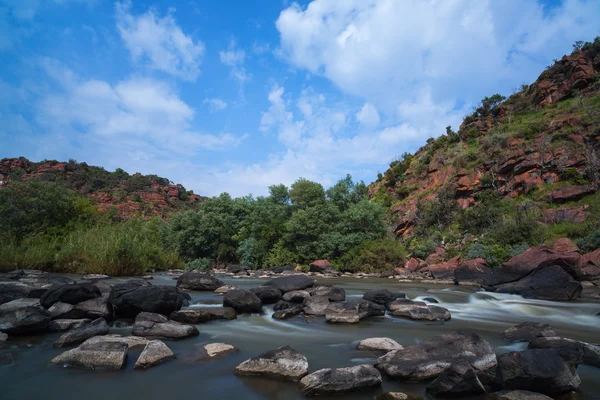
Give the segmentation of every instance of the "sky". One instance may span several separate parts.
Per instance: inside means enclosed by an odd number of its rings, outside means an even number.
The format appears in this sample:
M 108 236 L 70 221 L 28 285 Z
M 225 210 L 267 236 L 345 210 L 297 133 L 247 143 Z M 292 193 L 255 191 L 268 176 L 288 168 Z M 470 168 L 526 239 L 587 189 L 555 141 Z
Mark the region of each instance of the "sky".
M 225 191 L 234 196 L 267 194 L 269 185 L 282 183 L 289 185 L 302 176 L 328 187 L 347 174 L 369 183 L 403 152 L 414 152 L 430 137 L 440 136 L 448 125 L 456 129 L 464 118 L 483 97 L 496 93 L 510 95 L 520 84 L 533 82 L 544 68 L 571 51 L 575 40 L 591 40 L 600 33 L 600 7 L 597 0 L 315 0 L 298 3 L 278 0 L 118 0 L 0 0 L 0 158 L 24 156 L 32 160 L 54 159 L 83 161 L 112 170 L 120 167 L 131 173 L 158 174 L 208 197 Z

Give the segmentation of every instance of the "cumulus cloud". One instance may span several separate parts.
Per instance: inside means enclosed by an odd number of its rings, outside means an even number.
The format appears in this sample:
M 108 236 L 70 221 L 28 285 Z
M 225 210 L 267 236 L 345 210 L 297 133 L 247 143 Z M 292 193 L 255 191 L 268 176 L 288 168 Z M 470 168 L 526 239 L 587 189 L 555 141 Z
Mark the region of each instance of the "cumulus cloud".
M 153 9 L 148 10 L 145 14 L 135 15 L 131 12 L 131 1 L 115 3 L 115 14 L 119 33 L 134 61 L 139 62 L 145 62 L 149 67 L 186 80 L 192 81 L 196 80 L 200 73 L 200 65 L 205 51 L 205 47 L 203 42 L 185 34 L 176 22 L 172 8 L 168 14 L 162 17 Z
M 222 63 L 230 68 L 230 75 L 235 79 L 241 82 L 244 82 L 250 79 L 250 74 L 246 70 L 245 66 L 246 54 L 244 50 L 238 48 L 235 41 L 232 40 L 229 45 L 228 50 L 223 50 L 219 52 L 220 61 Z
M 204 99 L 203 104 L 206 104 L 212 113 L 223 110 L 227 107 L 227 103 L 221 99 L 219 98 L 208 98 Z
M 380 122 L 380 118 L 376 108 L 370 103 L 365 103 L 361 109 L 357 114 L 356 112 L 356 118 L 363 127 L 370 128 L 377 126 Z

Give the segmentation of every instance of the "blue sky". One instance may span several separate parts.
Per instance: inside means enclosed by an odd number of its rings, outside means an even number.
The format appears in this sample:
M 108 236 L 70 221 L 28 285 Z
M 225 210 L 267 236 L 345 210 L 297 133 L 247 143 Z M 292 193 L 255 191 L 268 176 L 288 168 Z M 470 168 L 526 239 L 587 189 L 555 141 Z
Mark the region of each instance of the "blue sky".
M 112 170 L 119 167 L 131 172 L 153 173 L 180 183 L 202 195 L 216 195 L 225 190 L 235 196 L 265 194 L 270 184 L 289 184 L 301 176 L 329 185 L 348 173 L 369 183 L 398 155 L 419 148 L 429 137 L 441 135 L 448 124 L 457 128 L 463 118 L 482 97 L 498 92 L 507 95 L 522 83 L 531 83 L 552 60 L 570 52 L 575 40 L 590 40 L 599 34 L 600 9 L 597 0 L 487 0 L 379 0 L 309 1 L 155 0 L 0 0 L 0 158 L 24 156 L 34 160 L 72 158 Z

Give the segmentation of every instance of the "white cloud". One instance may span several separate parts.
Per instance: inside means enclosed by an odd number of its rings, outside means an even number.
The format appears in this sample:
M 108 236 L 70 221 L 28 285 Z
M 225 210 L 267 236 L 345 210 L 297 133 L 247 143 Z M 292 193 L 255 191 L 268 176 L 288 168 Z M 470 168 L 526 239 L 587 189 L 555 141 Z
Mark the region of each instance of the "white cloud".
M 229 45 L 228 49 L 219 52 L 220 61 L 222 63 L 230 68 L 230 75 L 235 79 L 242 83 L 250 79 L 251 75 L 247 72 L 245 66 L 246 54 L 244 50 L 237 48 L 236 42 L 232 40 Z
M 205 49 L 204 43 L 184 33 L 174 19 L 172 9 L 163 17 L 159 16 L 155 10 L 151 9 L 140 15 L 134 15 L 131 11 L 131 1 L 116 2 L 115 9 L 117 24 L 117 28 L 123 41 L 130 52 L 134 61 L 145 61 L 152 68 L 178 77 L 183 79 L 192 81 L 196 80 L 200 73 L 200 65 Z
M 376 108 L 370 103 L 365 103 L 360 111 L 356 114 L 356 118 L 363 127 L 368 128 L 372 128 L 377 126 L 380 122 L 380 118 Z
M 212 113 L 223 110 L 227 107 L 227 103 L 226 102 L 219 98 L 208 98 L 204 99 L 203 104 L 207 104 L 207 105 L 209 109 Z

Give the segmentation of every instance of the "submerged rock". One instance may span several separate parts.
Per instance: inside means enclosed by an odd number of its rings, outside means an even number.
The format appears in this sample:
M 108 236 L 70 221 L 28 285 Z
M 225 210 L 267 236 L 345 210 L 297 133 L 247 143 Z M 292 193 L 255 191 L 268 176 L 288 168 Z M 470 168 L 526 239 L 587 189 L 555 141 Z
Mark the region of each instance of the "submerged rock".
M 159 364 L 168 360 L 176 358 L 175 354 L 169 348 L 165 343 L 159 340 L 153 340 L 148 342 L 144 349 L 140 355 L 134 366 L 135 369 L 145 369 Z
M 224 285 L 223 281 L 211 275 L 205 273 L 195 272 L 186 272 L 180 276 L 177 280 L 177 287 L 183 289 L 187 290 L 200 291 L 213 291 Z
M 60 336 L 53 346 L 58 347 L 68 346 L 82 342 L 94 336 L 108 334 L 109 329 L 105 319 L 99 318 L 90 323 L 73 329 Z
M 376 400 L 422 400 L 424 399 L 420 396 L 415 394 L 408 394 L 400 392 L 384 392 L 377 396 Z
M 392 339 L 384 337 L 378 338 L 370 338 L 362 340 L 357 344 L 357 349 L 361 350 L 384 351 L 388 352 L 389 351 L 402 349 L 404 347 Z
M 334 395 L 348 393 L 373 388 L 381 385 L 382 381 L 380 372 L 372 366 L 364 364 L 351 367 L 333 369 L 329 368 L 319 370 L 308 375 L 301 379 L 300 384 L 300 389 L 305 396 L 329 395 Z
M 170 320 L 166 317 L 160 314 L 143 312 L 136 317 L 132 332 L 135 336 L 141 336 L 160 337 L 176 339 L 194 336 L 199 334 L 198 330 L 195 326 L 183 324 Z
M 385 308 L 382 306 L 367 300 L 355 299 L 357 300 L 352 300 L 341 302 L 330 303 L 326 311 L 326 321 L 332 323 L 357 323 L 362 319 L 371 316 L 380 316 L 385 314 Z
M 220 294 L 224 294 L 231 290 L 238 289 L 238 287 L 231 285 L 224 285 L 214 290 L 215 293 Z
M 274 350 L 268 351 L 258 356 L 249 359 L 238 365 L 233 372 L 238 375 L 256 375 L 283 379 L 288 380 L 299 380 L 308 373 L 308 362 L 305 356 L 288 346 L 284 346 Z
M 504 390 L 502 391 L 496 392 L 487 396 L 493 400 L 552 400 L 552 398 L 542 394 L 523 390 Z
M 127 357 L 128 351 L 128 347 L 125 343 L 111 342 L 99 342 L 97 343 L 84 343 L 78 347 L 67 351 L 54 358 L 51 363 L 67 366 L 95 370 L 118 370 L 122 368 Z
M 294 275 L 292 276 L 288 276 L 275 278 L 270 280 L 265 283 L 266 286 L 272 286 L 277 288 L 283 293 L 290 292 L 296 290 L 303 290 L 314 286 L 314 281 L 310 278 L 306 276 L 302 275 Z
M 480 394 L 485 392 L 484 386 L 478 377 L 476 372 L 468 361 L 461 360 L 446 369 L 431 383 L 427 387 L 427 393 L 434 397 L 449 397 L 464 396 Z
M 240 289 L 236 289 L 226 293 L 223 299 L 223 306 L 232 308 L 238 313 L 260 313 L 262 310 L 262 303 L 260 299 L 253 293 L 249 291 Z
M 18 353 L 14 352 L 2 352 L 4 353 L 0 353 L 0 365 L 6 365 L 16 363 L 16 362 L 18 358 Z
M 539 322 L 528 321 L 506 329 L 503 333 L 504 339 L 511 342 L 521 342 L 523 341 L 528 342 L 540 337 L 557 336 L 550 326 L 551 325 Z
M 176 311 L 171 314 L 169 318 L 175 321 L 185 323 L 194 324 L 203 323 L 215 320 L 231 320 L 237 318 L 237 313 L 232 307 L 207 307 L 205 308 L 195 308 Z
M 411 380 L 419 381 L 434 378 L 451 365 L 461 360 L 467 360 L 475 370 L 486 370 L 496 365 L 496 357 L 493 347 L 475 333 L 465 332 L 457 332 L 442 335 L 432 338 L 419 344 L 392 351 L 377 359 L 376 367 L 392 379 Z

